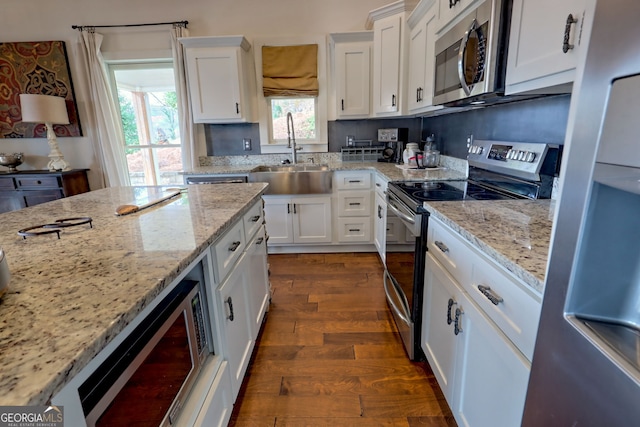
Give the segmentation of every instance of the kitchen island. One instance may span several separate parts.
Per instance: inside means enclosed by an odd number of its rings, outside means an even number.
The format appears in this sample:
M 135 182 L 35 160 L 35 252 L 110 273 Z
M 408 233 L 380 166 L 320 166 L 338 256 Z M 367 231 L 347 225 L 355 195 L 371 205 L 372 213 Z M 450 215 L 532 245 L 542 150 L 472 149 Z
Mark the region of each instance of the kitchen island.
M 11 273 L 8 291 L 0 301 L 0 405 L 45 405 L 141 312 L 222 234 L 257 202 L 267 186 L 262 183 L 208 186 L 190 186 L 179 196 L 134 214 L 123 216 L 114 215 L 117 206 L 143 200 L 150 187 L 127 187 L 103 189 L 25 209 L 0 215 L 0 243 L 6 254 Z M 90 217 L 93 223 L 64 229 L 59 238 L 54 234 L 22 238 L 16 232 L 32 226 L 51 223 L 58 219 Z

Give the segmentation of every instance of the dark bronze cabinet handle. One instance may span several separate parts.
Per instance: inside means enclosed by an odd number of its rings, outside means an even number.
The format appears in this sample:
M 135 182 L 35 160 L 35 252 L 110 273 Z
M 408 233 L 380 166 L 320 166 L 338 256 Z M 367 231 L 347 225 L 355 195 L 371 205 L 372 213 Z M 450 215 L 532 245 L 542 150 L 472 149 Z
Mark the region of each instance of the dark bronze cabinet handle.
M 234 241 L 230 247 L 229 246 L 229 251 L 234 252 L 236 251 L 241 244 L 241 242 L 239 241 Z
M 451 297 L 448 301 L 447 320 L 447 324 L 450 325 L 453 321 L 451 314 L 451 310 L 453 306 L 454 305 L 456 304 L 454 300 Z
M 392 96 L 392 106 L 395 107 L 396 105 L 396 96 L 394 93 Z
M 460 308 L 456 308 L 455 313 L 455 315 L 454 334 L 457 335 L 463 332 L 461 325 L 461 316 L 463 312 Z
M 239 114 L 239 103 L 236 102 L 235 104 L 236 108 L 236 113 Z
M 497 306 L 498 305 L 505 300 L 501 297 L 497 294 L 488 286 L 482 285 L 478 285 L 477 287 L 480 292 L 493 304 Z
M 342 99 L 341 102 L 341 108 L 343 112 L 345 108 L 344 107 L 344 99 Z
M 563 45 L 563 53 L 567 53 L 570 50 L 574 48 L 574 45 L 569 43 L 569 41 L 571 30 L 571 24 L 575 24 L 579 21 L 575 18 L 574 18 L 572 14 L 569 14 L 567 18 L 565 27 Z
M 257 222 L 260 218 L 260 216 L 259 215 L 255 215 L 257 216 L 253 216 L 251 219 L 251 222 Z
M 234 314 L 232 298 L 230 297 L 229 296 L 225 302 L 228 304 L 230 313 L 227 317 L 228 320 L 233 321 L 234 321 Z

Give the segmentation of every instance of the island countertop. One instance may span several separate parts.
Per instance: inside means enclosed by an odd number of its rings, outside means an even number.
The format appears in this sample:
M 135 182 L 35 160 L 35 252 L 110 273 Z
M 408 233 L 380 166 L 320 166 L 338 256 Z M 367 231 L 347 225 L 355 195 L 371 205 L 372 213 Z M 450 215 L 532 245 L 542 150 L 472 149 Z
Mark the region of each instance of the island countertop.
M 439 219 L 460 235 L 473 246 L 500 265 L 511 272 L 533 290 L 541 296 L 544 289 L 545 280 L 555 208 L 555 200 L 506 200 L 472 201 L 428 202 L 424 204 L 431 216 Z
M 124 216 L 115 216 L 116 207 L 137 200 L 147 192 L 158 191 L 157 187 L 124 187 L 103 189 L 0 215 L 0 245 L 5 251 L 11 274 L 8 290 L 0 301 L 0 405 L 43 405 L 94 357 L 164 289 L 256 202 L 267 187 L 264 183 L 247 184 L 224 184 L 213 186 L 191 185 L 179 196 L 139 212 Z M 62 230 L 59 240 L 55 234 L 23 238 L 17 234 L 18 230 L 71 217 L 92 217 L 92 228 L 88 224 Z

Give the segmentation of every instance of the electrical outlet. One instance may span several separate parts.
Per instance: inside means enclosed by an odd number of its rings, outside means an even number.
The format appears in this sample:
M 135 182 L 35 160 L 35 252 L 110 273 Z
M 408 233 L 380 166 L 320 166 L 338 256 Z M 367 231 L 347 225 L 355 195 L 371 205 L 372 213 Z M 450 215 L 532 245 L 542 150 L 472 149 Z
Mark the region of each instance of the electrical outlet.
M 251 139 L 249 138 L 243 138 L 243 143 L 244 151 L 248 151 L 252 150 L 251 145 Z
M 351 147 L 355 145 L 355 136 L 349 135 L 346 138 L 346 140 L 347 146 Z

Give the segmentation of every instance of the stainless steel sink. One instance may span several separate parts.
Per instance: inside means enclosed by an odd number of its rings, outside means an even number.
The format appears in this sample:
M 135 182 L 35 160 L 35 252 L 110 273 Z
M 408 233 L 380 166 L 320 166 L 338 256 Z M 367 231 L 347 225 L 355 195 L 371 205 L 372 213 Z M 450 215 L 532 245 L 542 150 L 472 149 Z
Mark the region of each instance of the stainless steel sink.
M 249 182 L 265 182 L 270 183 L 265 194 L 324 194 L 332 192 L 332 178 L 333 172 L 327 165 L 305 164 L 297 164 L 293 165 L 258 166 L 249 173 Z

